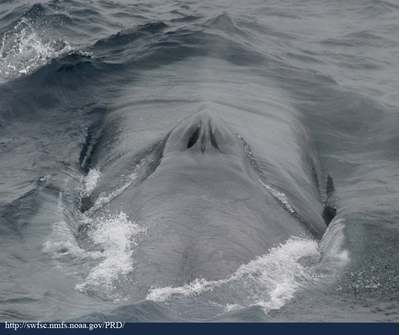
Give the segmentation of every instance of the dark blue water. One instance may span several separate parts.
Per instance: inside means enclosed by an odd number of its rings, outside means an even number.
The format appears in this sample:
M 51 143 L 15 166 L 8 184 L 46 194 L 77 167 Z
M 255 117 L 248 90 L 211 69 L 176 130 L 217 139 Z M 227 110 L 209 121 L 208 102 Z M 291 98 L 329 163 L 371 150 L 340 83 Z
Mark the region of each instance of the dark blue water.
M 138 321 L 159 320 L 356 321 L 396 321 L 398 316 L 398 4 L 393 1 L 362 0 L 348 1 L 145 1 L 14 1 L 0 0 L 0 320 L 109 319 Z M 82 214 L 86 198 L 94 193 L 94 208 L 100 208 L 136 184 L 142 172 L 140 162 L 128 169 L 114 162 L 130 162 L 134 156 L 162 137 L 183 118 L 206 106 L 222 115 L 233 113 L 248 136 L 258 132 L 247 116 L 266 114 L 273 126 L 263 131 L 271 137 L 264 149 L 281 148 L 276 160 L 284 156 L 282 169 L 290 170 L 298 152 L 286 130 L 303 126 L 313 156 L 319 159 L 324 176 L 330 174 L 334 178 L 337 214 L 322 240 L 290 240 L 240 268 L 228 278 L 213 282 L 200 278 L 179 287 L 154 287 L 145 298 L 137 299 L 131 295 L 135 270 L 135 254 L 145 233 L 141 227 L 123 213 L 99 219 L 89 211 Z M 88 158 L 98 145 L 102 147 L 103 157 Z M 327 261 L 321 266 L 315 261 L 322 253 Z M 97 228 L 85 233 L 87 223 Z M 277 197 L 285 204 L 285 196 L 277 192 Z M 299 191 L 302 201 L 312 201 Z

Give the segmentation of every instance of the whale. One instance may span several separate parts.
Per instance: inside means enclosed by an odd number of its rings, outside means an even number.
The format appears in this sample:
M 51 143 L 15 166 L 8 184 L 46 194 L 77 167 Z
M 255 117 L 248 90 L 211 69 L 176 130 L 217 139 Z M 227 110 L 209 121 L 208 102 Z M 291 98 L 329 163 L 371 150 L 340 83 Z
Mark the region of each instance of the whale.
M 309 137 L 299 121 L 293 128 L 293 119 L 288 127 L 287 120 L 262 118 L 253 115 L 248 118 L 246 127 L 242 127 L 243 115 L 207 107 L 180 120 L 157 141 L 130 158 L 110 158 L 110 147 L 101 142 L 105 134 L 98 136 L 90 158 L 84 160 L 94 166 L 101 166 L 104 182 L 99 184 L 93 194 L 82 202 L 82 212 L 93 217 L 123 212 L 145 232 L 136 248 L 133 260 L 135 269 L 128 275 L 132 284 L 129 293 L 138 299 L 144 299 L 152 287 L 179 287 L 200 278 L 211 281 L 220 280 L 232 274 L 238 268 L 292 237 L 320 239 L 333 215 L 328 215 L 333 209 L 325 210 L 320 188 L 322 175 L 316 156 L 310 148 Z M 119 164 L 134 172 L 134 177 L 109 201 L 104 204 L 98 201 L 111 180 L 115 180 L 120 173 Z M 277 130 L 287 141 L 280 143 L 274 140 Z M 103 160 L 108 151 L 107 165 Z

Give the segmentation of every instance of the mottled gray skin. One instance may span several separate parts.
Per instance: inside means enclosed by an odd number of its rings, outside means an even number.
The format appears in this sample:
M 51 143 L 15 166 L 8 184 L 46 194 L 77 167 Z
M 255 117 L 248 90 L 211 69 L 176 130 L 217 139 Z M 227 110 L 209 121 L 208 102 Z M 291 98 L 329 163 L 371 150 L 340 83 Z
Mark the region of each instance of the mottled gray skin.
M 242 265 L 265 253 L 268 249 L 277 245 L 293 236 L 311 236 L 306 226 L 279 203 L 261 184 L 257 172 L 251 165 L 240 138 L 218 120 L 206 113 L 200 113 L 182 122 L 170 132 L 165 143 L 160 164 L 150 176 L 137 186 L 128 189 L 111 203 L 107 209 L 113 212 L 123 211 L 133 220 L 147 229 L 133 257 L 135 270 L 131 273 L 137 295 L 144 297 L 150 287 L 180 286 L 197 278 L 216 280 L 227 277 Z M 321 225 L 321 234 L 325 228 Z

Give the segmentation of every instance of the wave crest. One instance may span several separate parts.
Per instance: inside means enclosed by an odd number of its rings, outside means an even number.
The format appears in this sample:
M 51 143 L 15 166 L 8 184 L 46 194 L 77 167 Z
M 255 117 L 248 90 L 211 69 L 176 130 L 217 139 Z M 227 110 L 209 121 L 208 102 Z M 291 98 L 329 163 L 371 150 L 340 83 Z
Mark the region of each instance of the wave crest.
M 34 22 L 24 16 L 13 28 L 3 34 L 0 41 L 0 77 L 4 79 L 10 79 L 29 74 L 39 67 L 45 65 L 49 60 L 67 52 L 71 50 L 70 44 L 63 40 L 45 39 L 46 31 L 36 28 Z

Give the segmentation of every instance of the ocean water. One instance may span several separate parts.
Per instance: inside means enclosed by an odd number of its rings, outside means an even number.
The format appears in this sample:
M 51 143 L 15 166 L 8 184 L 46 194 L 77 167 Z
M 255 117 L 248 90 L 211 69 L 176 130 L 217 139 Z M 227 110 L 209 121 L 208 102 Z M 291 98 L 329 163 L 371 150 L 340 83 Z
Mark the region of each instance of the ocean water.
M 173 1 L 47 0 L 40 1 L 0 0 L 0 320 L 27 320 L 226 321 L 398 321 L 398 2 L 383 0 L 329 1 L 325 0 L 279 1 Z M 109 213 L 102 209 L 141 183 L 154 159 L 149 154 L 127 167 L 123 164 L 167 133 L 183 117 L 205 107 L 223 115 L 233 114 L 242 120 L 240 126 L 247 137 L 261 129 L 251 128 L 246 115 L 258 115 L 282 122 L 299 132 L 304 131 L 322 170 L 334 179 L 336 215 L 321 240 L 294 237 L 267 250 L 223 279 L 194 278 L 183 285 L 152 287 L 140 299 L 133 293 L 135 273 L 141 268 L 136 262 L 142 243 L 151 232 L 125 212 Z M 271 141 L 264 146 L 283 149 L 270 155 L 272 161 L 298 153 L 284 128 L 272 127 L 263 130 Z M 295 199 L 283 186 L 279 188 L 260 180 L 262 186 L 290 213 L 296 213 L 298 201 L 307 202 L 306 192 Z M 101 164 L 94 164 L 99 144 L 102 148 Z M 248 156 L 257 162 L 257 151 Z M 290 157 L 281 160 L 290 166 Z

